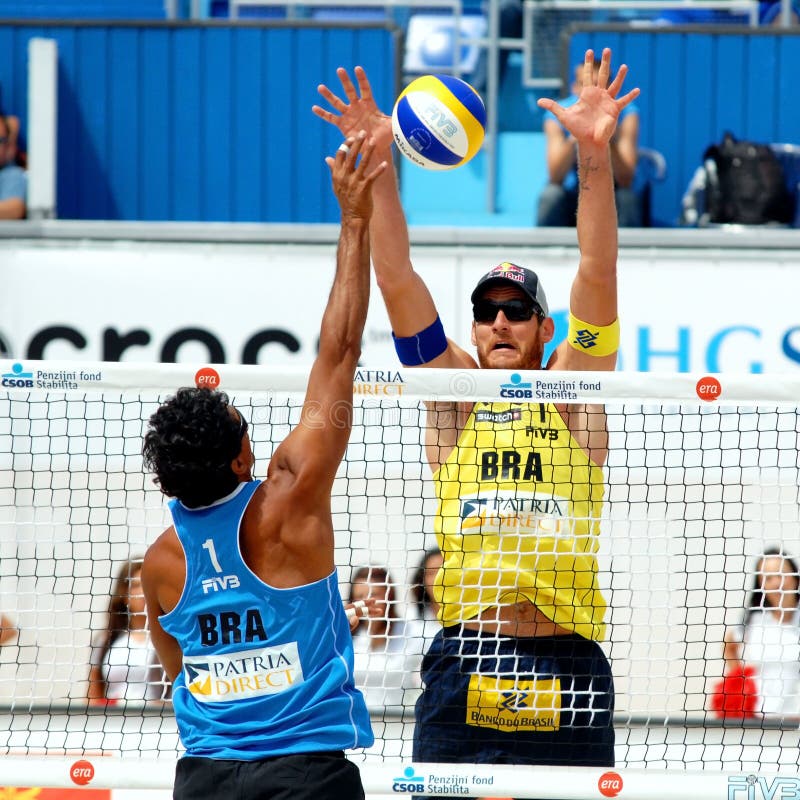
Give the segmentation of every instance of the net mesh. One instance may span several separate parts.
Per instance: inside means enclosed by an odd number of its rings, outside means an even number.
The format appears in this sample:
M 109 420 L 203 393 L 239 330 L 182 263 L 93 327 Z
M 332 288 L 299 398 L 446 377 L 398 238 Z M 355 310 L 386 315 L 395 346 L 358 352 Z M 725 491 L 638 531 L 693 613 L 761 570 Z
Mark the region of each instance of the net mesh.
M 599 582 L 608 605 L 604 650 L 612 665 L 615 682 L 616 767 L 680 770 L 711 769 L 731 772 L 780 768 L 796 773 L 800 757 L 797 725 L 800 703 L 798 635 L 772 641 L 772 655 L 784 664 L 794 659 L 794 671 L 781 675 L 784 704 L 770 714 L 719 716 L 711 697 L 724 672 L 724 638 L 740 638 L 757 557 L 770 544 L 800 555 L 798 516 L 798 411 L 791 401 L 765 392 L 763 383 L 746 382 L 712 403 L 699 399 L 694 378 L 662 375 L 645 384 L 639 376 L 605 375 L 591 399 L 605 401 L 610 450 L 603 474 L 607 489 L 600 525 Z M 147 418 L 176 386 L 194 384 L 195 372 L 175 366 L 144 373 L 118 365 L 100 365 L 83 381 L 68 365 L 59 373 L 74 375 L 67 385 L 39 388 L 37 365 L 26 364 L 35 386 L 10 385 L 0 393 L 0 613 L 17 630 L 0 648 L 0 755 L 104 755 L 133 759 L 174 758 L 180 749 L 167 686 L 133 636 L 117 647 L 117 667 L 129 669 L 129 689 L 106 685 L 99 700 L 89 681 L 108 632 L 114 584 L 170 522 L 164 500 L 142 467 L 141 442 Z M 376 734 L 376 746 L 353 757 L 367 763 L 395 765 L 409 759 L 421 657 L 438 625 L 420 614 L 411 584 L 426 551 L 436 547 L 433 520 L 437 506 L 425 453 L 426 399 L 498 401 L 497 377 L 421 375 L 387 371 L 356 375 L 354 431 L 332 493 L 337 560 L 344 599 L 360 566 L 384 567 L 390 577 L 397 620 L 386 652 L 371 656 L 357 646 L 357 681 L 366 692 Z M 270 455 L 298 420 L 304 378 L 296 375 L 227 367 L 222 386 L 249 420 L 258 477 L 264 475 Z M 7 361 L 2 366 L 5 377 L 21 373 Z M 570 401 L 563 383 L 557 401 Z

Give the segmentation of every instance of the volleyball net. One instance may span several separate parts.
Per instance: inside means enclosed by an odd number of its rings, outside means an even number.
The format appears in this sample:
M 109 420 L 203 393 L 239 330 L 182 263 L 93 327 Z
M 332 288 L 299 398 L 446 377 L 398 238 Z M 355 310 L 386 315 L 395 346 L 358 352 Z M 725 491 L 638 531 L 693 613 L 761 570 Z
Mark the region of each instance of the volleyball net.
M 736 798 L 800 797 L 800 686 L 785 674 L 783 710 L 763 713 L 758 676 L 721 702 L 712 695 L 724 675 L 723 642 L 742 623 L 757 558 L 770 545 L 800 556 L 798 449 L 800 378 L 744 376 L 362 369 L 354 377 L 354 427 L 331 497 L 343 601 L 360 567 L 382 567 L 388 572 L 397 619 L 387 651 L 370 664 L 364 646 L 356 646 L 356 681 L 365 692 L 377 740 L 372 748 L 350 754 L 362 767 L 368 794 L 423 794 L 556 798 L 705 796 Z M 14 629 L 0 647 L 0 786 L 73 786 L 91 770 L 90 786 L 168 788 L 180 747 L 166 682 L 128 625 L 134 615 L 124 593 L 146 548 L 171 523 L 163 497 L 143 467 L 140 448 L 147 420 L 159 403 L 183 385 L 225 390 L 248 421 L 259 478 L 275 448 L 298 422 L 308 370 L 254 367 L 0 361 L 0 615 Z M 604 649 L 614 674 L 616 748 L 614 769 L 414 764 L 411 750 L 421 657 L 437 629 L 413 585 L 425 553 L 436 546 L 433 521 L 438 509 L 424 444 L 429 403 L 487 403 L 483 421 L 488 432 L 504 430 L 522 404 L 601 404 L 606 414 L 608 448 L 597 548 L 598 580 L 606 603 Z M 506 493 L 461 503 L 462 522 L 472 515 L 482 537 L 493 525 L 516 534 L 523 550 L 538 536 L 568 535 L 574 520 L 540 500 L 526 503 Z M 498 452 L 485 465 L 504 473 L 510 482 L 527 471 L 515 456 Z M 546 425 L 531 424 L 530 439 L 550 437 Z M 527 480 L 547 481 L 532 464 Z M 512 703 L 505 708 L 510 719 L 521 710 Z

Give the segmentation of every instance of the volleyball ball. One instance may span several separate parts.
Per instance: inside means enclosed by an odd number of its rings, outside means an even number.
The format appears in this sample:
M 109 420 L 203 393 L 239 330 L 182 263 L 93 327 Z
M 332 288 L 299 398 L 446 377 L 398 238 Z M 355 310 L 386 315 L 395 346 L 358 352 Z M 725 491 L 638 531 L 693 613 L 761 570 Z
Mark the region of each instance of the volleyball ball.
M 395 144 L 403 155 L 419 166 L 434 170 L 452 169 L 468 162 L 480 150 L 485 134 L 486 112 L 481 97 L 470 84 L 454 76 L 442 75 L 426 75 L 413 80 L 398 97 L 392 113 L 392 127 Z

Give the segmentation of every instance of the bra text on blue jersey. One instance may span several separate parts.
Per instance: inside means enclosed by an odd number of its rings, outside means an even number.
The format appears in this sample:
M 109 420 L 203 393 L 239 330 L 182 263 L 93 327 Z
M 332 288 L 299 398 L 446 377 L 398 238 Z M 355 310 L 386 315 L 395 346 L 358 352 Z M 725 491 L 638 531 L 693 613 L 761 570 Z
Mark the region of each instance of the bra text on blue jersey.
M 246 611 L 243 620 L 241 615 L 233 611 L 224 611 L 217 614 L 206 613 L 197 615 L 202 645 L 207 648 L 219 644 L 226 645 L 231 644 L 250 643 L 257 641 L 267 641 L 267 636 L 260 613 L 257 607 Z
M 506 450 L 498 451 L 486 450 L 481 453 L 480 481 L 490 481 L 499 479 L 533 481 L 543 482 L 542 463 L 540 454 L 534 450 L 529 450 L 524 466 L 524 472 L 521 467 L 522 461 L 522 456 L 517 450 Z

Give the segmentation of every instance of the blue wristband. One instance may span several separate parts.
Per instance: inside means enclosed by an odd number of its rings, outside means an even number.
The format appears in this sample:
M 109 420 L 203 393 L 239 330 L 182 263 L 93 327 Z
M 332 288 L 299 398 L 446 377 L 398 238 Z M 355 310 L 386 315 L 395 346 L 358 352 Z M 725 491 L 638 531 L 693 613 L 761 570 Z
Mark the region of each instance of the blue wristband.
M 392 333 L 396 351 L 402 364 L 406 366 L 418 366 L 428 363 L 442 354 L 447 348 L 448 344 L 440 318 L 437 316 L 435 321 L 427 328 L 414 335 L 407 337 L 397 337 Z

